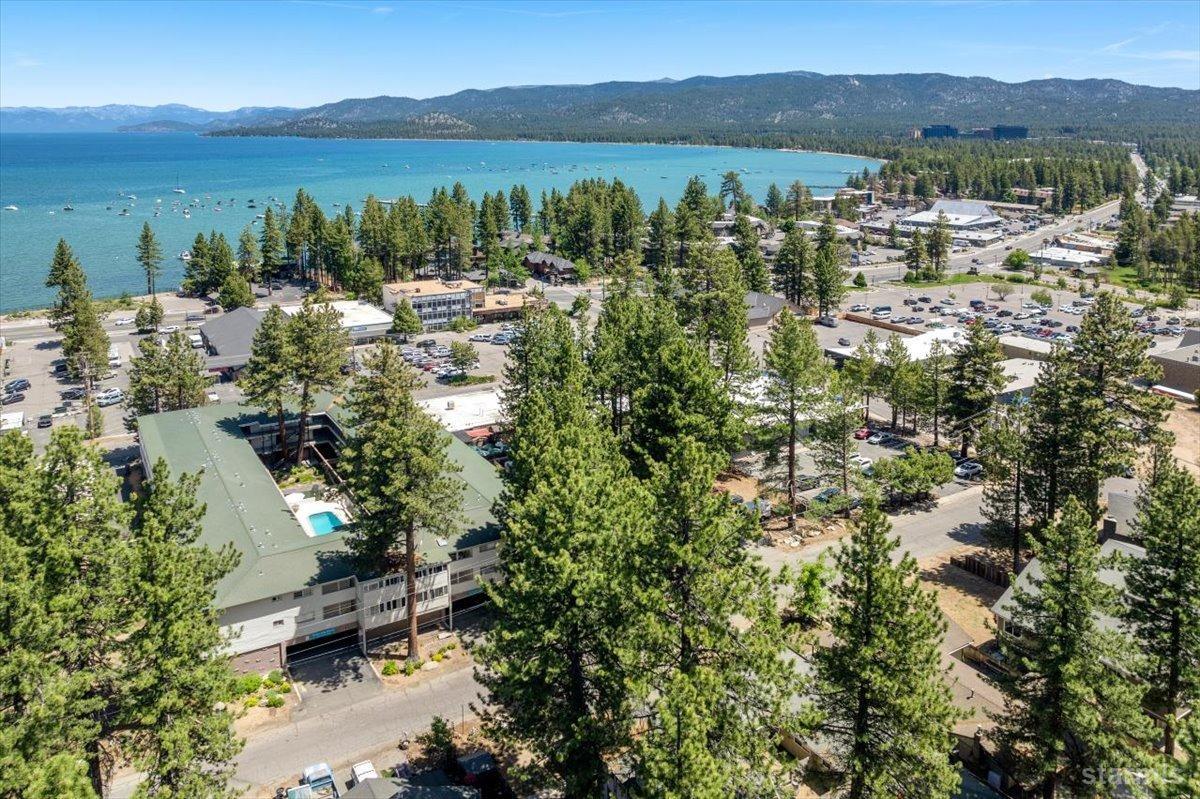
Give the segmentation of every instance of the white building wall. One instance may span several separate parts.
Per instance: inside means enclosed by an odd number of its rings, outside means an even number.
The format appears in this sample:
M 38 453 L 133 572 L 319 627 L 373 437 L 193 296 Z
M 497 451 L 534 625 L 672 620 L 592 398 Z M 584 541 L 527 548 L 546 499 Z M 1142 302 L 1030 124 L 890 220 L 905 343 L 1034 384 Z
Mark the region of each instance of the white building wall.
M 324 618 L 324 607 L 356 598 L 356 590 L 352 577 L 349 586 L 339 587 L 338 581 L 304 588 L 276 596 L 223 609 L 220 620 L 221 631 L 231 638 L 230 648 L 233 653 L 247 652 L 282 643 L 289 643 L 318 631 L 341 625 L 354 618 L 354 611 L 328 619 Z M 322 593 L 327 585 L 331 589 L 329 593 Z

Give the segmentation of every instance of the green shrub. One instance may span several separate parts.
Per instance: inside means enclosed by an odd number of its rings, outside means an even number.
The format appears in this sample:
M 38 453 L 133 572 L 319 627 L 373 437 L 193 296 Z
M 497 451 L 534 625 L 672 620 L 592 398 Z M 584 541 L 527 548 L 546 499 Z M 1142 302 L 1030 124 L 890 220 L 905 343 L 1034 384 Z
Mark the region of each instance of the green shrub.
M 867 281 L 863 273 L 860 270 L 854 277 L 853 281 L 853 285 L 860 288 L 865 288 L 867 285 Z
M 404 669 L 404 673 L 407 677 L 413 675 L 418 668 L 422 665 L 422 661 L 414 661 L 410 660 L 405 662 Z
M 266 706 L 270 708 L 275 708 L 282 707 L 285 703 L 283 696 L 273 691 L 267 694 L 265 702 Z
M 431 660 L 436 663 L 440 663 L 444 659 L 444 655 L 441 651 L 437 651 L 431 656 Z
M 382 675 L 387 676 L 395 676 L 401 671 L 396 661 L 390 660 L 385 662 L 381 670 Z
M 291 692 L 291 687 L 290 683 L 285 680 L 278 683 L 277 688 L 278 691 L 285 694 Z
M 468 316 L 460 316 L 452 320 L 449 327 L 452 331 L 461 333 L 476 329 L 478 326 L 474 319 Z
M 256 695 L 251 695 L 245 698 L 244 703 L 247 708 L 251 707 L 255 707 L 259 705 L 260 701 L 259 697 Z
M 278 669 L 275 669 L 268 673 L 265 679 L 275 683 L 280 683 L 284 681 L 284 675 L 282 671 Z
M 263 681 L 261 676 L 256 673 L 251 673 L 238 676 L 236 683 L 236 689 L 239 696 L 244 696 L 256 693 L 261 686 Z

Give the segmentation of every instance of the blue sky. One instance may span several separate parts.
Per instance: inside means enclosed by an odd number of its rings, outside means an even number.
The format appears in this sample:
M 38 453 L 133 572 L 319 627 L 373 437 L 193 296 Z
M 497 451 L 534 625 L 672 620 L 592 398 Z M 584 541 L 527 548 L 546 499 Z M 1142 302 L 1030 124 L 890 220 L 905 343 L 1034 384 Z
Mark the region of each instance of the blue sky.
M 263 2 L 30 2 L 1 0 L 0 5 L 0 104 L 49 106 L 179 102 L 219 110 L 248 105 L 308 106 L 345 98 L 384 94 L 429 97 L 465 89 L 541 83 L 581 83 L 802 70 L 829 73 L 943 72 L 1013 81 L 1051 77 L 1109 77 L 1148 85 L 1200 88 L 1200 0 L 1169 2 L 1020 2 L 937 0 L 922 2 L 708 2 L 425 2 L 306 0 Z

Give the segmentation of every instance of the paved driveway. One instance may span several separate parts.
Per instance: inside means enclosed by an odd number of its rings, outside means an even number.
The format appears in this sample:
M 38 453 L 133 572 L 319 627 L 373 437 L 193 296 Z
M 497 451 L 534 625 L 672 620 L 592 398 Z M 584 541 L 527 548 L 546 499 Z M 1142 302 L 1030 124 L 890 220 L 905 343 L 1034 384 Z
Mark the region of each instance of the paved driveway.
M 374 698 L 383 692 L 383 685 L 370 666 L 366 658 L 357 652 L 351 651 L 331 654 L 291 666 L 289 670 L 302 699 L 301 703 L 293 712 L 293 717 L 298 720 L 310 716 L 321 716 L 331 711 Z

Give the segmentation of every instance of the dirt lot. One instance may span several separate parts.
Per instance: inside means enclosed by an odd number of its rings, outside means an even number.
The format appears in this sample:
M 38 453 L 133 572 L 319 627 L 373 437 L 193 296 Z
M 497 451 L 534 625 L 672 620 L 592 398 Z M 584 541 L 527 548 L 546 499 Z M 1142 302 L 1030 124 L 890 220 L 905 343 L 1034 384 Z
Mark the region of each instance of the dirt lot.
M 1167 427 L 1176 437 L 1174 452 L 1175 457 L 1194 474 L 1200 477 L 1200 406 L 1177 402 L 1167 419 Z
M 943 613 L 966 631 L 978 645 L 994 636 L 989 626 L 992 619 L 990 608 L 999 598 L 1005 589 L 949 563 L 952 556 L 984 551 L 980 547 L 965 546 L 919 562 L 921 578 L 925 585 L 936 592 L 938 604 Z

